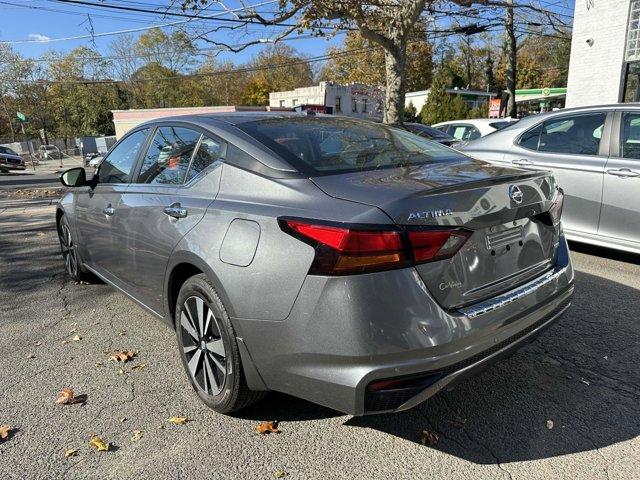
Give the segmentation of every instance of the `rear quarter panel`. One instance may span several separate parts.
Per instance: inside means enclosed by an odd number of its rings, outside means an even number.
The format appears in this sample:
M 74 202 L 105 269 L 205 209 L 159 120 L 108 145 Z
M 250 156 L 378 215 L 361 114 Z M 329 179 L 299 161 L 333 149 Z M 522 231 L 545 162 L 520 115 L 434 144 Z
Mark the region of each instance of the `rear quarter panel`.
M 332 198 L 323 193 L 308 179 L 271 179 L 225 164 L 223 170 L 219 194 L 207 211 L 203 219 L 184 237 L 175 250 L 173 257 L 195 256 L 204 262 L 226 301 L 228 311 L 232 317 L 266 320 L 284 320 L 289 314 L 314 257 L 314 248 L 283 232 L 278 223 L 278 217 L 285 216 L 346 222 L 388 224 L 392 221 L 378 208 Z M 221 249 L 230 226 L 237 219 L 255 223 L 259 230 L 257 245 L 250 263 L 243 265 L 229 263 L 224 253 L 221 257 Z M 234 233 L 233 242 L 246 242 L 248 249 L 253 249 L 256 235 L 252 229 L 248 229 L 246 239 Z

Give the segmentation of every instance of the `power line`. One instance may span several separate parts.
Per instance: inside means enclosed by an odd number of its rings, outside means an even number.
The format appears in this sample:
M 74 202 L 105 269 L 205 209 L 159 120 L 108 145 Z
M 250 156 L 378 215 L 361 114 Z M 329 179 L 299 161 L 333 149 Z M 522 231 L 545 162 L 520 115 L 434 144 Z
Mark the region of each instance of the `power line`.
M 67 37 L 44 40 L 10 40 L 0 41 L 0 44 L 13 44 L 36 43 L 50 43 L 64 41 L 103 37 L 149 30 L 155 28 L 162 28 L 184 24 L 191 20 L 188 19 L 179 21 L 143 27 L 91 34 Z M 198 17 L 204 20 L 229 20 L 217 17 L 231 13 L 254 8 L 277 2 L 279 0 L 269 0 L 253 5 L 230 10 L 226 10 L 213 15 L 209 15 L 205 17 Z M 0 1 L 3 4 L 7 4 L 10 2 Z

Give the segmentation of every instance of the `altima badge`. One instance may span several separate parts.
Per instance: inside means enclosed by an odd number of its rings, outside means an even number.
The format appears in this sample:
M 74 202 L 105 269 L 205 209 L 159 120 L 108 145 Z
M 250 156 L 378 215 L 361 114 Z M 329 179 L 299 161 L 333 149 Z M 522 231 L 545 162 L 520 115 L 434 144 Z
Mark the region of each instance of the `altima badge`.
M 439 209 L 435 210 L 420 212 L 413 212 L 408 215 L 408 220 L 436 218 L 441 217 L 453 215 L 452 209 Z
M 523 193 L 519 187 L 515 185 L 511 185 L 509 188 L 509 196 L 515 203 L 519 205 L 523 202 Z

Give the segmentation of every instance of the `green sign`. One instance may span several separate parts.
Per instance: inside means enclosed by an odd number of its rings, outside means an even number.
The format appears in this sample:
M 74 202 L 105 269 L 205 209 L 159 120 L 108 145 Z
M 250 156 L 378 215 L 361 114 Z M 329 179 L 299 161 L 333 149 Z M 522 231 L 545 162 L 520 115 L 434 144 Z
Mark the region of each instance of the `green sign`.
M 20 122 L 25 123 L 27 122 L 27 118 L 25 114 L 21 112 L 18 111 L 17 113 L 17 117 L 19 121 Z

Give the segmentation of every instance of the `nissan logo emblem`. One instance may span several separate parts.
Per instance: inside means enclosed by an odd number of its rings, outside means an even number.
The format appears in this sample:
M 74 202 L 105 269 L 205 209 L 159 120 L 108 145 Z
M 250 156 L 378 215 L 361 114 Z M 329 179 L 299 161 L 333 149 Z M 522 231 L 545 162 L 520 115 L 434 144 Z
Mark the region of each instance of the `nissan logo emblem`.
M 512 184 L 509 188 L 509 196 L 513 202 L 519 205 L 523 202 L 523 193 L 521 189 L 517 186 Z

